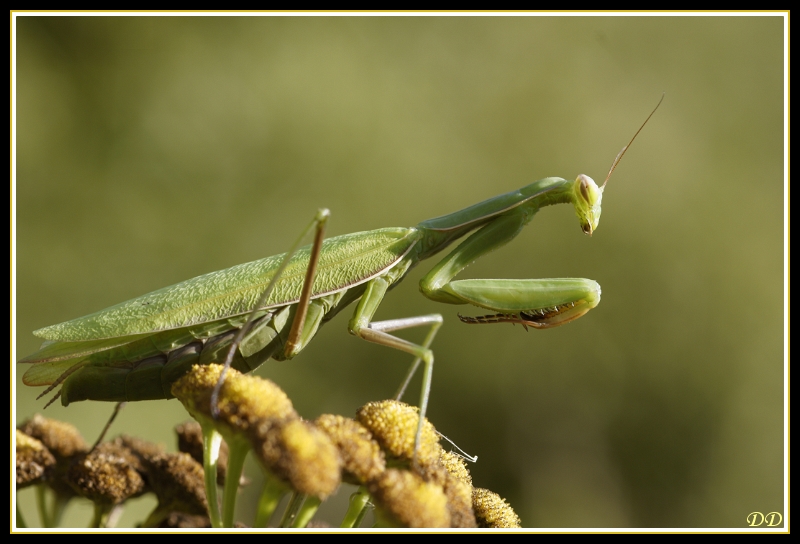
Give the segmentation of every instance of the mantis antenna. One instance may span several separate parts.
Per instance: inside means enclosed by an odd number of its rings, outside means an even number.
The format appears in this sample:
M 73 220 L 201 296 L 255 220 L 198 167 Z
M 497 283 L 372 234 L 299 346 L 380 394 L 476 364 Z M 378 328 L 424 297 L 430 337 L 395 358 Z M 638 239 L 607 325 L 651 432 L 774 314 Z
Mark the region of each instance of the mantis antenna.
M 656 106 L 652 111 L 644 122 L 636 132 L 630 141 L 627 145 L 623 147 L 614 160 L 606 178 L 600 189 L 604 188 L 612 173 L 615 169 L 624 154 L 644 127 L 655 112 L 663 101 L 665 95 L 664 91 L 661 98 Z

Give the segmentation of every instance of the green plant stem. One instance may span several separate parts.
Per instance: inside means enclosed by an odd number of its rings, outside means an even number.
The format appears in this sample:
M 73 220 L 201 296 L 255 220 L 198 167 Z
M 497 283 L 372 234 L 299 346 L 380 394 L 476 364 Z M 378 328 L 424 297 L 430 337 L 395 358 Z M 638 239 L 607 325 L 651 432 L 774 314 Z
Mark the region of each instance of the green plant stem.
M 311 520 L 318 509 L 321 502 L 319 498 L 312 496 L 308 496 L 304 502 L 298 512 L 292 525 L 293 528 L 305 528 Z
M 51 527 L 57 527 L 60 525 L 60 521 L 68 503 L 74 496 L 70 494 L 63 494 L 53 491 L 53 498 L 49 516 Z
M 223 495 L 222 516 L 223 527 L 230 528 L 234 526 L 235 505 L 241 476 L 245 459 L 251 448 L 248 441 L 234 438 L 228 441 L 229 452 L 228 459 L 228 464 Z
M 46 492 L 47 488 L 44 484 L 36 485 L 36 502 L 43 528 L 48 528 L 53 527 L 47 507 Z
M 264 472 L 265 478 L 261 495 L 259 499 L 258 508 L 254 524 L 254 527 L 259 528 L 267 527 L 270 520 L 282 497 L 287 491 L 286 486 L 268 473 Z
M 19 500 L 17 497 L 16 508 L 16 528 L 27 528 L 27 525 L 25 521 L 22 513 L 19 506 Z
M 217 467 L 219 451 L 222 439 L 221 435 L 210 424 L 200 421 L 203 434 L 203 450 L 205 486 L 211 523 L 213 528 L 222 528 L 223 526 L 220 514 L 217 493 Z
M 109 520 L 109 518 L 112 508 L 107 505 L 105 505 L 98 503 L 94 503 L 94 513 L 93 518 L 90 525 L 91 528 L 106 528 Z
M 170 513 L 159 504 L 149 515 L 148 517 L 141 525 L 142 528 L 154 528 L 158 526 L 166 517 Z
M 351 495 L 348 509 L 340 526 L 342 528 L 351 528 L 358 527 L 366 512 L 366 508 L 369 498 L 369 494 L 364 486 L 360 486 L 358 490 Z
M 297 513 L 305 500 L 306 495 L 295 492 L 293 492 L 283 516 L 279 527 L 284 528 L 291 527 L 297 514 Z

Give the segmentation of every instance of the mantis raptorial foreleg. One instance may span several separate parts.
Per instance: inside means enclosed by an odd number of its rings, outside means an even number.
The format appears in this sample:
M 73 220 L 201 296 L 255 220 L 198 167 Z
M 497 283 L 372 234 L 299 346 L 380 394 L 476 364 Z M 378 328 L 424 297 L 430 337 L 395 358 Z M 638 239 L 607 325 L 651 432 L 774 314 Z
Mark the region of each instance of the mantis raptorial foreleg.
M 420 290 L 428 298 L 435 301 L 453 304 L 461 304 L 465 302 L 449 288 L 452 279 L 463 270 L 482 256 L 501 247 L 517 236 L 523 227 L 533 216 L 525 217 L 529 214 L 515 213 L 506 217 L 502 217 L 482 227 L 471 235 L 431 269 L 420 282 Z
M 569 278 L 537 280 L 533 279 L 476 279 L 452 281 L 455 276 L 481 256 L 504 245 L 514 238 L 533 217 L 525 208 L 519 207 L 504 217 L 496 219 L 475 232 L 434 267 L 420 282 L 420 289 L 425 296 L 436 301 L 454 304 L 468 304 L 498 312 L 497 315 L 460 319 L 468 323 L 510 322 L 538 328 L 549 328 L 569 322 L 583 315 L 599 303 L 600 287 L 596 282 L 587 279 Z

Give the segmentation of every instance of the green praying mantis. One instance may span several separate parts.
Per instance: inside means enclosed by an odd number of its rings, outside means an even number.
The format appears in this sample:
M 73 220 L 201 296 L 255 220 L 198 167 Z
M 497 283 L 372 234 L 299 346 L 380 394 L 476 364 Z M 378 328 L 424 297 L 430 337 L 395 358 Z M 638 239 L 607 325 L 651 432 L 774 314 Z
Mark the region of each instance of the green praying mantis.
M 430 345 L 444 318 L 439 314 L 381 321 L 372 320 L 388 289 L 402 280 L 410 269 L 469 235 L 420 280 L 420 292 L 431 300 L 449 304 L 472 305 L 490 313 L 476 317 L 458 317 L 469 324 L 518 323 L 527 328 L 544 329 L 559 326 L 583 316 L 600 302 L 600 286 L 590 279 L 454 279 L 468 264 L 514 239 L 542 207 L 558 204 L 572 204 L 583 232 L 590 236 L 599 225 L 603 190 L 620 159 L 660 104 L 661 100 L 632 138 L 616 157 L 602 186 L 583 173 L 573 181 L 551 176 L 448 215 L 424 221 L 412 228 L 386 228 L 323 239 L 328 210 L 320 210 L 312 223 L 316 232 L 314 243 L 300 249 L 193 278 L 77 319 L 33 331 L 45 341 L 37 352 L 18 361 L 30 365 L 22 380 L 28 386 L 49 386 L 40 397 L 61 386 L 51 403 L 59 397 L 63 406 L 81 400 L 126 401 L 171 398 L 170 386 L 194 365 L 222 362 L 244 373 L 254 370 L 269 359 L 292 359 L 312 340 L 320 327 L 352 303 L 357 303 L 348 325 L 349 333 L 366 340 L 411 354 L 415 359 L 398 393 L 399 399 L 420 363 L 424 365 L 417 444 L 428 402 L 434 358 Z M 413 327 L 429 327 L 423 343 L 415 344 L 391 333 Z

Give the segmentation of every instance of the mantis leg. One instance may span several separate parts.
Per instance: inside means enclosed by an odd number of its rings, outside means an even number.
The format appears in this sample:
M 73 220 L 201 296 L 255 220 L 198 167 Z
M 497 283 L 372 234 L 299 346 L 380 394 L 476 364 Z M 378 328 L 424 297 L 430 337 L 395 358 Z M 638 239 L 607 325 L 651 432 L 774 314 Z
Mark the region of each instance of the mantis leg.
M 323 240 L 325 227 L 330 212 L 326 209 L 319 211 L 314 221 L 316 224 L 316 231 L 309 263 L 304 281 L 300 299 L 297 304 L 297 309 L 285 348 L 285 353 L 289 354 L 295 351 L 298 346 L 303 329 L 311 297 L 314 280 L 316 273 Z
M 435 336 L 443 322 L 443 317 L 439 314 L 429 314 L 431 315 L 420 316 L 375 322 L 370 323 L 370 329 L 377 331 L 386 333 L 398 330 L 420 326 L 430 325 L 429 331 L 421 345 L 422 348 L 429 348 Z M 418 356 L 412 363 L 407 374 L 395 395 L 395 400 L 401 400 L 409 383 L 423 359 Z
M 297 344 L 302 332 L 309 305 L 326 223 L 330 213 L 328 209 L 320 209 L 314 219 L 295 242 L 285 257 L 245 323 L 238 332 L 232 342 L 225 361 L 223 370 L 212 393 L 211 402 L 211 411 L 215 419 L 218 414 L 218 400 L 227 369 L 231 366 L 235 352 L 257 318 L 256 310 L 264 305 L 269 295 L 303 239 L 311 228 L 316 226 L 310 259 L 297 308 L 285 349 L 287 354 L 297 349 Z M 216 519 L 216 526 L 232 526 L 232 519 L 239 473 L 247 450 L 243 450 L 238 458 L 233 456 L 229 459 L 229 468 L 233 469 L 230 474 L 235 480 L 229 479 L 226 485 L 224 502 L 225 516 L 223 520 Z M 206 481 L 206 490 L 210 509 L 218 516 L 216 500 L 216 468 L 212 464 L 210 458 L 215 456 L 216 452 L 204 449 L 204 469 Z M 238 471 L 233 468 L 238 461 Z
M 310 229 L 316 226 L 316 232 L 311 254 L 311 258 L 304 281 L 303 287 L 289 338 L 289 342 L 294 345 L 301 334 L 309 303 L 319 255 L 324 235 L 324 229 L 330 213 L 328 209 L 323 208 L 318 211 L 315 217 L 298 238 L 287 253 L 264 292 L 255 306 L 254 310 L 261 307 L 265 302 L 300 244 Z M 218 410 L 218 402 L 219 392 L 224 381 L 227 369 L 231 366 L 236 350 L 256 319 L 257 313 L 253 311 L 244 325 L 240 329 L 232 343 L 224 363 L 224 369 L 212 394 L 211 403 L 212 414 L 216 417 Z
M 349 326 L 351 333 L 367 341 L 393 348 L 414 355 L 415 359 L 397 395 L 399 400 L 420 362 L 424 362 L 423 380 L 420 397 L 420 417 L 415 436 L 415 455 L 419 444 L 430 392 L 434 359 L 433 353 L 429 347 L 443 321 L 442 315 L 436 314 L 375 322 L 371 320 L 391 283 L 387 278 L 379 277 L 370 282 L 360 301 Z M 420 326 L 431 326 L 423 344 L 416 344 L 388 333 L 395 331 Z
M 453 304 L 469 304 L 496 312 L 495 314 L 469 318 L 461 317 L 462 321 L 469 323 L 488 323 L 505 322 L 518 323 L 536 328 L 549 328 L 569 322 L 583 315 L 598 304 L 600 299 L 600 286 L 592 280 L 578 278 L 509 280 L 505 279 L 478 279 L 450 281 L 460 272 L 479 257 L 503 245 L 516 236 L 524 225 L 530 220 L 530 216 L 521 211 L 501 218 L 484 226 L 469 237 L 438 264 L 420 281 L 420 288 L 423 294 L 433 300 Z

